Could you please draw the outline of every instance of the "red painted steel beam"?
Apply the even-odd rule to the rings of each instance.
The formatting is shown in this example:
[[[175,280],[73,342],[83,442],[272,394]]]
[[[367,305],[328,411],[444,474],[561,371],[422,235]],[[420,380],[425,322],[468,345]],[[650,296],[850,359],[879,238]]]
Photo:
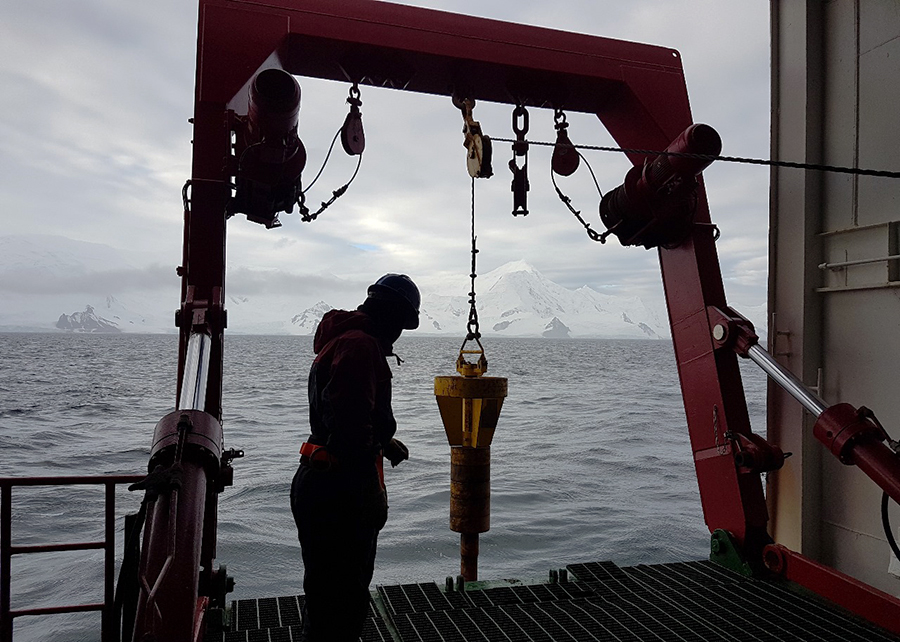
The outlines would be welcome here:
[[[71,543],[43,545],[21,546],[12,546],[10,549],[11,554],[44,553],[49,552],[62,552],[69,551],[88,550],[105,548],[107,542],[103,541],[97,541],[95,542]]]
[[[107,606],[103,603],[90,603],[86,604],[67,606],[40,607],[16,610],[10,612],[13,617],[29,616],[50,615],[85,612],[101,611]]]
[[[35,486],[93,485],[108,484],[129,484],[144,480],[144,475],[100,475],[98,476],[62,476],[56,477],[52,476],[36,477],[0,477],[0,487]]]
[[[777,575],[802,586],[826,598],[836,604],[900,636],[900,599],[870,586],[832,568],[810,559],[781,545],[770,545],[765,548],[764,555],[765,563],[769,570]]]
[[[748,436],[752,434],[736,355],[730,350],[717,349],[710,332],[707,308],[725,306],[726,302],[705,193],[698,204],[693,232],[689,241],[674,249],[660,249],[659,254],[676,358],[705,519],[710,529],[722,528],[732,534],[739,545],[751,559],[759,559],[763,546],[770,541],[766,529],[768,516],[759,474],[739,472],[725,434],[730,433]]]
[[[11,485],[7,483],[0,485],[0,642],[12,642],[13,624],[10,607],[11,599]]]
[[[105,485],[104,527],[105,539],[104,564],[104,606],[102,614],[101,642],[118,642],[120,637],[119,630],[119,623],[115,615],[115,497],[116,485],[108,480]]]
[[[596,114],[603,105],[622,101],[625,76],[643,73],[663,87],[677,86],[682,77],[680,57],[676,51],[666,48],[367,0],[352,0],[336,3],[326,0],[271,0],[263,2],[208,0],[201,3],[201,46],[218,53],[204,57],[202,70],[198,69],[198,99],[202,102],[244,105],[249,79],[263,66],[279,66],[296,75],[388,86],[414,92],[449,96],[456,90],[472,98],[514,104],[518,98],[532,105],[557,105],[569,110]]]

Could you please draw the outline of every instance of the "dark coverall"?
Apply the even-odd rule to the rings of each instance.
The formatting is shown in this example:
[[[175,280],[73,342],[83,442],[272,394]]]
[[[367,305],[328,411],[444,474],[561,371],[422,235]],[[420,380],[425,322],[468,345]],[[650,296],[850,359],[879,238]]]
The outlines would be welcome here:
[[[292,483],[291,504],[301,546],[304,565],[304,590],[306,597],[303,622],[304,638],[311,641],[357,641],[368,613],[369,587],[373,575],[377,536],[387,519],[387,499],[380,471],[382,451],[397,430],[391,407],[391,371],[385,360],[393,347],[383,345],[372,333],[372,318],[360,311],[333,310],[325,315],[317,330],[314,341],[315,358],[309,376],[309,413],[311,432],[309,443],[326,447],[328,461],[317,452],[311,461],[303,458]]]

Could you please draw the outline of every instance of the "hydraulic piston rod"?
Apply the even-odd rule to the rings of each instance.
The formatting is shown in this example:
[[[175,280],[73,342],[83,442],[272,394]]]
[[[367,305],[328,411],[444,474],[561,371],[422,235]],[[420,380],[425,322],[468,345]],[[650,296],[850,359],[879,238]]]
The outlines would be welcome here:
[[[211,347],[211,337],[204,333],[192,333],[189,340],[185,358],[184,377],[177,410],[204,410],[205,406]]]
[[[771,378],[781,387],[798,401],[811,413],[817,418],[829,407],[816,396],[792,373],[779,364],[776,360],[757,344],[753,344],[747,351],[747,356],[754,362]]]
[[[763,369],[769,376],[808,410],[817,419],[813,429],[814,436],[822,443],[844,464],[857,466],[896,501],[900,504],[900,459],[893,450],[882,442],[891,440],[872,412],[864,408],[857,409],[849,404],[841,403],[830,406],[816,396],[795,376],[775,361],[765,350],[754,343],[747,351],[747,356]]]

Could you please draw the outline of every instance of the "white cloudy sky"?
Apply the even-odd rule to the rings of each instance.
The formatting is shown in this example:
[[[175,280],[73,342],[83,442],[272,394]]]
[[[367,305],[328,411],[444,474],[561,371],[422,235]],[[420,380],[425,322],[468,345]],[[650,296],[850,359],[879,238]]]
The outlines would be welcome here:
[[[119,0],[33,0],[4,3],[0,32],[0,236],[42,233],[105,244],[126,253],[131,269],[95,273],[84,289],[110,288],[112,294],[170,291],[176,308],[182,227],[181,186],[189,175],[197,7],[185,0],[126,2]],[[359,176],[346,195],[312,225],[282,214],[283,228],[269,231],[238,216],[229,222],[229,293],[245,296],[290,295],[303,302],[325,299],[337,306],[356,303],[365,284],[385,271],[404,271],[423,283],[467,292],[469,211],[469,184],[461,141],[459,112],[445,99],[362,87],[367,149]],[[408,0],[408,4],[672,47],[681,51],[695,119],[718,128],[727,155],[767,157],[769,126],[769,2],[760,0]],[[549,149],[531,149],[529,217],[513,219],[507,169],[508,145],[496,145],[494,178],[477,184],[480,273],[522,258],[562,285],[662,298],[656,252],[593,243],[556,197],[549,180]],[[762,167],[716,163],[705,173],[713,218],[723,232],[718,245],[730,300],[752,306],[765,301],[768,171]],[[346,110],[346,85],[300,78],[303,91],[300,132],[309,154],[306,177],[316,170]],[[585,168],[559,183],[596,228],[598,197]],[[604,192],[620,184],[628,165],[622,155],[596,152],[588,154]],[[355,164],[339,150],[310,197],[314,205],[347,179]],[[570,115],[570,135],[575,143],[612,144],[598,120],[588,115]],[[479,104],[475,113],[488,135],[510,137],[510,107]],[[551,112],[532,109],[530,138],[549,140],[554,136]]]

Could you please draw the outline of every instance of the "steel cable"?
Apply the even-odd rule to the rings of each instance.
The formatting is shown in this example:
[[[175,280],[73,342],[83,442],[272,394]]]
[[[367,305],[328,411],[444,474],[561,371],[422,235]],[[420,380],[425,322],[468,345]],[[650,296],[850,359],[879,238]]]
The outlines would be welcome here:
[[[805,169],[848,174],[892,178],[900,178],[900,172],[847,167],[786,161],[781,161],[741,157],[674,152],[592,145],[572,145],[576,150],[581,149],[651,156],[666,156],[759,165],[790,168]],[[538,141],[527,140],[528,145],[549,146],[556,146],[556,142]],[[514,139],[492,137],[492,141],[515,143]]]

